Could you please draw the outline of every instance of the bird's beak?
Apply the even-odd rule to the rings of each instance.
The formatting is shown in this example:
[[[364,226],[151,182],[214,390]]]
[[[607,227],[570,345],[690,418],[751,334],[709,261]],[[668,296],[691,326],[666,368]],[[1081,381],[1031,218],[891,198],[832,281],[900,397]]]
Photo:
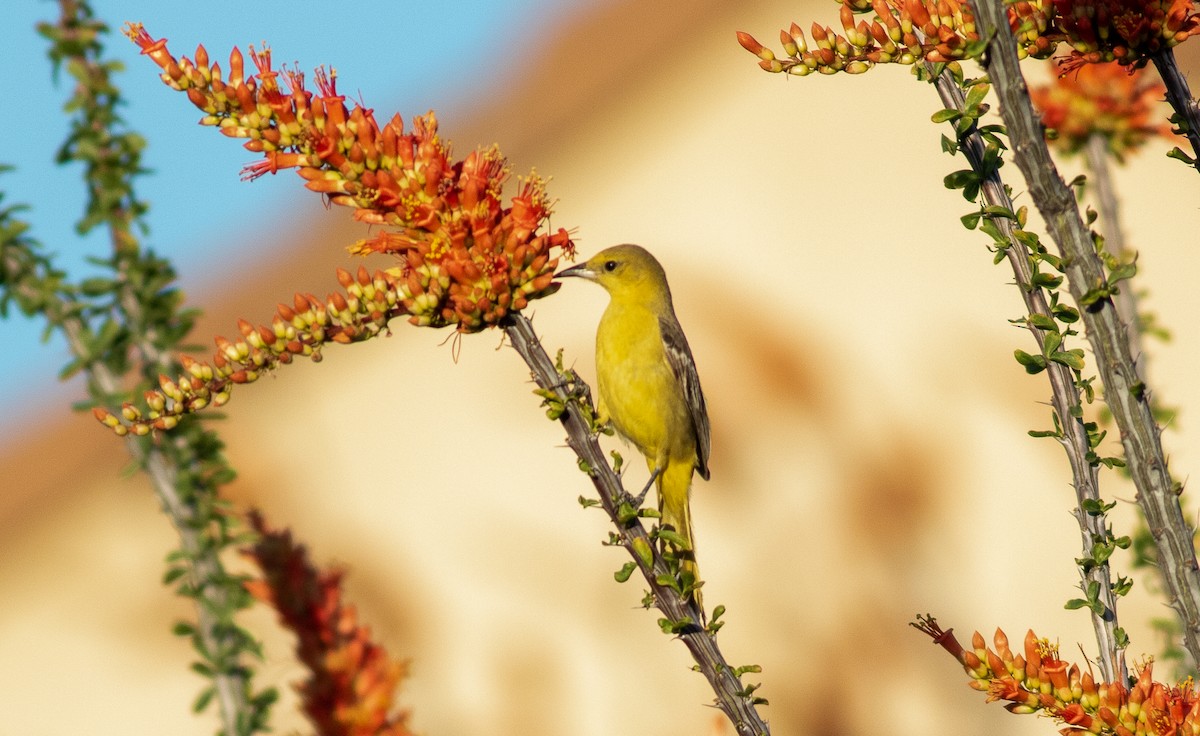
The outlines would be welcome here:
[[[555,278],[570,277],[578,277],[590,280],[595,280],[596,272],[587,268],[587,263],[582,263],[563,270],[555,274]]]

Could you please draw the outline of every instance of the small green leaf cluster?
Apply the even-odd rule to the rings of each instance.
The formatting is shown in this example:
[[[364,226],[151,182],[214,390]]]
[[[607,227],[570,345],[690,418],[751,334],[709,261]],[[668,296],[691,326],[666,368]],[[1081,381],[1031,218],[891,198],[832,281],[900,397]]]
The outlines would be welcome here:
[[[976,134],[985,143],[980,164],[953,172],[944,178],[945,188],[962,190],[964,198],[972,202],[977,201],[984,181],[1003,165],[1002,152],[1007,149],[1000,137],[1003,133],[1003,126],[996,124],[980,124],[980,118],[988,112],[989,107],[984,101],[990,87],[985,80],[963,80],[960,71],[956,78],[967,90],[963,108],[946,108],[933,114],[931,118],[934,123],[952,123],[955,135],[954,139],[943,134],[941,141],[942,150],[952,155],[959,151],[965,137],[969,134]],[[964,225],[972,230],[979,222],[979,215],[973,214],[963,218]],[[974,221],[967,220],[974,215]]]
[[[72,3],[74,15],[65,14],[58,23],[39,23],[38,32],[51,43],[48,53],[55,77],[64,66],[77,83],[63,109],[71,116],[69,134],[56,155],[59,164],[84,163],[88,197],[84,218],[75,226],[81,235],[100,225],[110,226],[114,212],[120,212],[126,223],[132,223],[146,213],[148,207],[133,194],[133,176],[144,172],[139,161],[146,142],[139,134],[126,128],[117,111],[120,103],[120,91],[112,81],[113,74],[124,70],[121,61],[103,59],[101,41],[108,31],[107,27],[95,18],[86,2]],[[127,246],[137,248],[136,241],[118,244],[118,251]]]
[[[1091,284],[1080,300],[1081,307],[1090,311],[1096,310],[1104,303],[1110,300],[1120,292],[1120,282],[1131,279],[1137,273],[1136,260],[1122,261],[1105,250],[1103,237],[1093,231],[1093,236],[1098,254],[1107,271],[1107,275],[1102,283]],[[1087,212],[1087,222],[1089,226],[1094,223],[1097,216],[1095,212],[1089,208]]]
[[[589,385],[583,380],[573,368],[568,368],[564,363],[564,351],[560,347],[555,356],[555,369],[559,378],[558,386],[550,388],[536,388],[534,393],[543,399],[547,417],[552,420],[558,421],[569,411],[574,410],[584,419],[593,434],[612,434],[613,430],[607,423],[601,422],[594,408]],[[584,468],[584,472],[590,472],[589,468]]]
[[[747,700],[754,705],[769,705],[769,700],[753,694],[761,687],[761,683],[751,683],[744,686],[742,690],[738,691],[737,695]],[[733,670],[734,676],[740,679],[741,675],[747,673],[759,673],[762,671],[760,666],[756,665],[748,665],[739,667]]]
[[[194,600],[198,608],[205,611],[208,624],[202,627],[189,622],[176,622],[174,632],[190,641],[200,659],[192,664],[193,671],[210,680],[192,704],[197,713],[209,705],[217,691],[216,680],[220,678],[242,684],[246,707],[237,713],[237,736],[244,736],[269,730],[269,707],[278,699],[278,691],[272,687],[256,692],[251,691],[250,680],[254,671],[247,663],[248,659],[262,660],[262,647],[252,634],[237,623],[237,616],[255,602],[244,586],[247,576],[231,573],[222,565],[214,563],[223,551],[241,548],[252,542],[229,503],[219,498],[217,489],[233,480],[234,474],[220,455],[221,444],[214,434],[202,428],[198,418],[188,418],[172,436],[188,440],[168,446],[174,465],[181,469],[175,485],[179,495],[177,517],[184,517],[191,534],[186,536],[181,548],[168,554],[162,583],[174,586],[177,594]],[[148,438],[138,438],[138,442],[150,442]]]
[[[1172,125],[1172,133],[1185,135],[1189,127],[1186,118],[1178,111],[1174,111],[1169,117],[1169,121]],[[1166,156],[1184,162],[1186,165],[1196,167],[1196,159],[1189,155],[1176,145]]]
[[[711,617],[704,630],[711,635],[715,635],[726,623],[720,620],[726,611],[726,606],[719,604],[711,611]]]
[[[39,243],[28,235],[29,226],[19,215],[29,207],[19,204],[0,207],[0,318],[8,318],[13,307],[26,316],[41,316],[46,320],[45,336],[62,327],[66,319],[79,313],[83,306],[78,300],[78,288],[67,280],[67,275],[54,267],[52,260],[42,250]],[[11,166],[0,165],[0,173],[11,171]],[[0,191],[0,205],[4,203],[5,194]]]

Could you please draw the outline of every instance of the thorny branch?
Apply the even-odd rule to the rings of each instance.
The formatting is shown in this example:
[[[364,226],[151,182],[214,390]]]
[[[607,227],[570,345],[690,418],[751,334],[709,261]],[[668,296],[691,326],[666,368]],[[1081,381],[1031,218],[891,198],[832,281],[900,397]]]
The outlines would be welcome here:
[[[1070,368],[1062,363],[1048,361],[1046,371],[1052,391],[1051,404],[1060,424],[1061,434],[1059,440],[1067,454],[1078,504],[1073,513],[1079,525],[1084,556],[1089,557],[1094,544],[1105,537],[1105,516],[1084,512],[1084,501],[1099,502],[1098,467],[1087,460],[1090,447],[1087,430],[1079,413],[1081,398]],[[1092,582],[1098,583],[1103,613],[1092,612],[1091,617],[1100,652],[1099,664],[1105,681],[1125,681],[1126,667],[1118,645],[1116,598],[1113,592],[1109,565],[1105,563],[1093,567],[1082,574],[1084,590]],[[1014,235],[1014,221],[1006,217],[994,217],[993,222],[1010,243],[1004,252],[1029,315],[1052,317],[1043,289],[1033,286],[1029,248]],[[984,165],[985,144],[976,126],[972,125],[959,139],[959,146],[974,171],[984,176],[980,190],[987,204],[1012,212],[1016,209],[997,170]],[[949,109],[965,110],[964,93],[948,71],[943,70],[935,78],[934,83],[944,106]],[[1027,326],[1041,350],[1045,347],[1047,332],[1027,320]],[[925,64],[928,71],[934,72],[932,65]]]
[[[1061,256],[1071,294],[1078,306],[1105,391],[1105,400],[1120,431],[1126,462],[1137,490],[1137,500],[1144,513],[1158,549],[1158,560],[1173,606],[1182,620],[1185,645],[1194,661],[1200,661],[1200,573],[1193,544],[1193,532],[1185,520],[1160,441],[1160,430],[1153,416],[1148,388],[1141,378],[1113,297],[1118,284],[1110,283],[1071,192],[1062,179],[1050,155],[1040,122],[1031,106],[1017,56],[1015,43],[1001,0],[985,0],[977,5],[980,36],[991,39],[985,65],[1000,99],[1000,109],[1020,170]]]
[[[673,577],[669,566],[658,553],[649,535],[636,514],[629,513],[629,497],[609,463],[588,423],[574,402],[588,401],[571,392],[568,380],[575,382],[578,378],[561,375],[535,334],[532,324],[523,314],[516,312],[505,317],[504,328],[513,347],[527,363],[538,386],[544,390],[553,391],[568,408],[559,418],[568,432],[568,444],[586,465],[602,506],[616,527],[620,543],[630,554],[653,592],[654,605],[666,616],[668,626],[672,627],[690,651],[701,673],[707,678],[717,697],[717,707],[725,713],[740,736],[764,736],[771,732],[755,706],[760,701],[752,695],[754,688],[742,684],[738,671],[727,663],[718,646],[714,631],[697,623],[703,620],[701,611],[694,600],[684,600],[675,589],[661,582]]]

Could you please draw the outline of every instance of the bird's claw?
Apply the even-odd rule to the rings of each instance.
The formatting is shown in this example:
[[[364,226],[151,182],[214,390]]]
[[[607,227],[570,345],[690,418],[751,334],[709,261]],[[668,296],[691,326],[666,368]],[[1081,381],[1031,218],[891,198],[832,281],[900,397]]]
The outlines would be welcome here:
[[[640,508],[645,498],[649,491],[654,485],[657,478],[661,475],[662,469],[660,468],[656,468],[651,475],[647,483],[638,495],[634,499],[633,508]]]

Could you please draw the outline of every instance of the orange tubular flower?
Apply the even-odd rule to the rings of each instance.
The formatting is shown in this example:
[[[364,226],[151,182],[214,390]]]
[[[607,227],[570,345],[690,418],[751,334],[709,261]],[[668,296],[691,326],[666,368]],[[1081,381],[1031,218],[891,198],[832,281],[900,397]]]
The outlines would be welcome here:
[[[1139,148],[1150,138],[1158,136],[1171,137],[1170,126],[1162,121],[1166,115],[1155,109],[1165,96],[1165,87],[1145,72],[1110,64],[1086,64],[1057,78],[1053,83],[1030,88],[1031,97],[1046,127],[1056,133],[1051,142],[1066,153],[1075,153],[1081,150],[1093,135],[1101,135],[1106,141],[1110,152],[1119,160]]]
[[[161,69],[165,84],[188,95],[189,100],[206,114],[201,123],[217,127],[225,136],[248,139],[243,147],[264,157],[243,170],[245,180],[294,167],[309,188],[336,204],[354,208],[358,221],[395,228],[351,246],[354,253],[386,252],[396,256],[401,264],[386,271],[398,285],[400,304],[413,324],[438,327],[452,325],[462,332],[473,332],[498,323],[509,310],[521,310],[530,300],[554,293],[558,285],[551,282],[560,254],[574,254],[568,231],[541,232],[552,211],[542,179],[533,173],[524,180],[510,207],[501,206],[501,193],[510,171],[497,148],[473,152],[464,160],[453,160],[449,145],[439,135],[435,114],[414,117],[409,133],[398,114],[380,127],[372,110],[357,104],[348,109],[336,86],[336,74],[319,68],[314,75],[317,93],[306,90],[304,74],[292,69],[273,70],[270,49],[249,50],[258,73],[246,75],[242,53],[234,48],[226,77],[218,64],[209,64],[206,49],[198,46],[195,61],[169,53],[165,40],[154,40],[140,24],[128,24],[124,31]]]
[[[971,679],[969,686],[987,693],[988,699],[1004,701],[1006,709],[1014,713],[1045,713],[1063,723],[1062,734],[1095,734],[1118,736],[1169,736],[1200,733],[1200,695],[1191,679],[1174,686],[1153,681],[1153,662],[1144,663],[1131,687],[1121,683],[1096,682],[1090,672],[1082,672],[1079,666],[1059,659],[1058,647],[1028,631],[1024,641],[1024,654],[1014,656],[1002,631],[996,631],[991,649],[977,631],[973,637],[973,651],[963,650],[950,630],[942,630],[933,617],[920,617],[913,625],[954,655]]]
[[[969,2],[959,0],[842,0],[840,24],[845,34],[838,34],[830,27],[813,23],[812,32],[819,48],[809,51],[798,24],[781,33],[784,55],[781,59],[746,32],[738,32],[738,43],[762,60],[758,63],[764,70],[805,76],[811,73],[862,73],[878,63],[954,62],[983,53]],[[1064,41],[1072,49],[1063,67],[1069,70],[1086,63],[1116,61],[1123,65],[1144,66],[1153,54],[1175,45],[1200,32],[1200,19],[1191,0],[1022,0],[1005,4],[1021,57],[1049,58]],[[853,15],[873,11],[873,21],[854,23]]]

